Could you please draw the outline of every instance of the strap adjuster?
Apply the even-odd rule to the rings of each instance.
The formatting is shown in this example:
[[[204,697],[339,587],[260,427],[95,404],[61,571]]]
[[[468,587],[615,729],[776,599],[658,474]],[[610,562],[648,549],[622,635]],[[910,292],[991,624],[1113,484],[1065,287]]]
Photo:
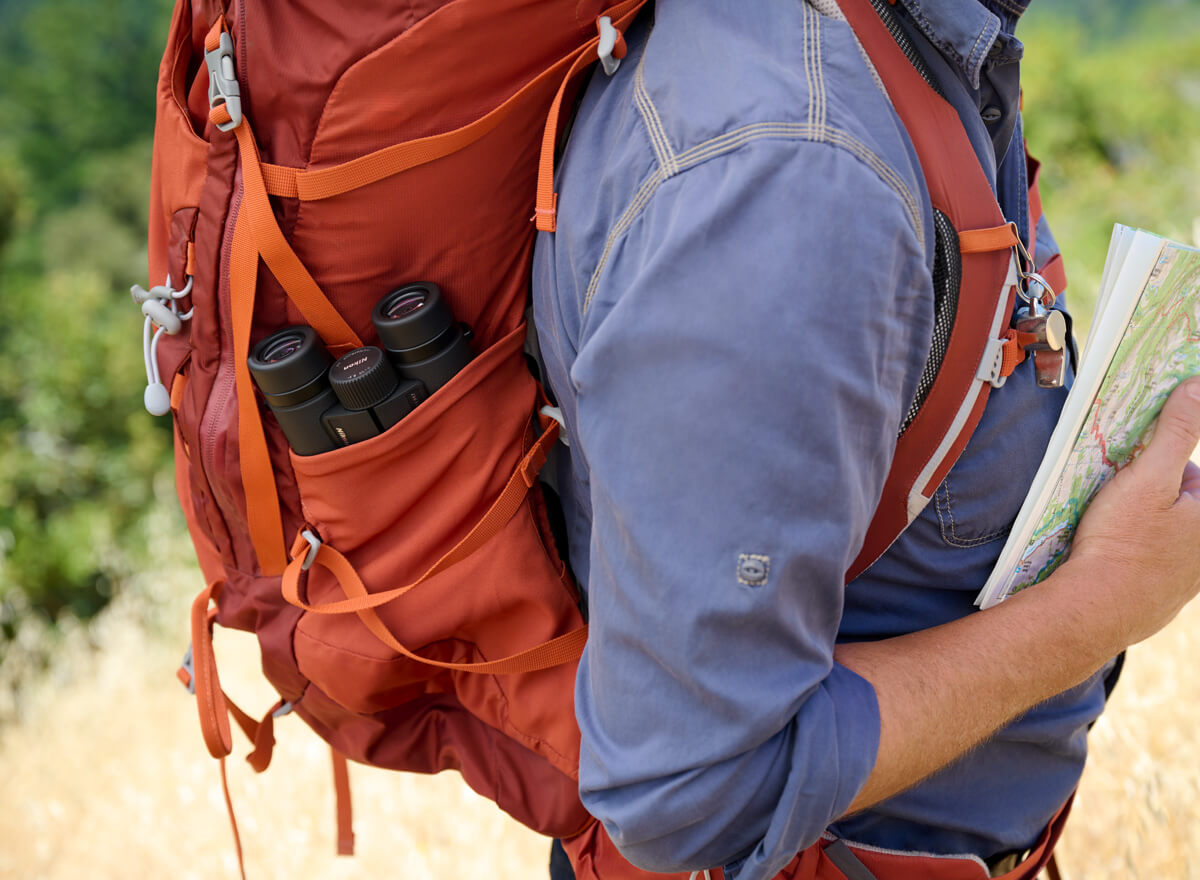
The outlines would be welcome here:
[[[606,75],[611,76],[620,68],[621,59],[625,54],[622,36],[613,24],[612,19],[608,16],[600,16],[597,21],[597,28],[599,36],[599,42],[597,48],[597,54]]]
[[[1005,345],[1007,338],[990,338],[975,379],[986,382],[995,388],[1000,388],[1006,383],[1007,377],[1003,371]]]
[[[310,545],[304,560],[301,565],[301,570],[305,571],[309,570],[315,561],[323,543],[319,537],[314,532],[309,529],[304,529],[301,533],[301,537]]]
[[[193,647],[190,642],[182,660],[178,676],[190,694],[195,695],[195,676],[193,654]]]
[[[221,31],[217,48],[205,52],[205,59],[209,75],[209,100],[211,110],[223,105],[230,116],[230,121],[216,124],[219,130],[228,131],[237,127],[242,121],[243,116],[240,95],[240,86],[236,77],[232,39],[227,32]]]

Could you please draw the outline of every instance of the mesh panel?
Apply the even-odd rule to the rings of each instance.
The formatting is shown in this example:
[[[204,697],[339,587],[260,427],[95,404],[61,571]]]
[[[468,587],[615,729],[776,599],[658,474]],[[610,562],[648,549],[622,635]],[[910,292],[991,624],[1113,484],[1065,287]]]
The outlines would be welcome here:
[[[916,70],[934,91],[941,97],[946,98],[944,93],[934,78],[926,62],[916,49],[907,33],[900,24],[893,6],[886,0],[869,0],[896,43]]]
[[[956,316],[961,282],[961,260],[958,235],[948,217],[935,208],[933,212],[936,238],[933,268],[933,281],[935,318],[930,352],[913,400],[900,428],[900,434],[904,433],[918,413],[937,377],[948,347]]]

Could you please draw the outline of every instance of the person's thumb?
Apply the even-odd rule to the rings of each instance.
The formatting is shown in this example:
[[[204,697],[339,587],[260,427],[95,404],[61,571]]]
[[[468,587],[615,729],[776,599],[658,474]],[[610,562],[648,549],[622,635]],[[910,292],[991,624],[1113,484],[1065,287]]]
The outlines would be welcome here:
[[[1180,384],[1169,397],[1156,423],[1151,440],[1143,453],[1127,469],[1141,480],[1146,480],[1149,488],[1169,503],[1177,499],[1186,464],[1200,442],[1200,377],[1193,377]]]

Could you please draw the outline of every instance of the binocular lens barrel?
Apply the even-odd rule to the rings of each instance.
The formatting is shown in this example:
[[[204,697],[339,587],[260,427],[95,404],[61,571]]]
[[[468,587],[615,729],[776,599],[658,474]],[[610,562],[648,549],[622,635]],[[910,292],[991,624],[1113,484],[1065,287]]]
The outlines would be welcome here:
[[[248,360],[249,370],[297,455],[314,455],[377,436],[405,416],[470,362],[473,355],[468,343],[471,331],[456,321],[437,284],[422,282],[399,288],[378,301],[371,315],[385,349],[368,346],[347,353],[335,363],[313,328],[302,325],[289,326],[268,336],[257,345]]]
[[[298,455],[313,455],[338,447],[322,427],[320,415],[338,402],[326,378],[332,360],[313,329],[302,324],[282,329],[262,340],[255,348],[248,361],[250,371],[286,436],[289,444]]]
[[[372,320],[379,334],[381,343],[402,376],[420,381],[431,395],[470,362],[473,355],[468,343],[470,332],[456,321],[438,286],[430,282],[419,282],[404,286],[388,294],[377,303],[372,313]]]

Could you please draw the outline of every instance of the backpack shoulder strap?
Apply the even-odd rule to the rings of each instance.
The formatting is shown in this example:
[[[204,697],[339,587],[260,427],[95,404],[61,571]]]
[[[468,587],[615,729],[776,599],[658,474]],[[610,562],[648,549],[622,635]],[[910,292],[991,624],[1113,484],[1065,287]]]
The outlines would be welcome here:
[[[868,0],[839,0],[839,5],[875,67],[914,146],[924,174],[935,215],[949,221],[945,236],[956,246],[961,279],[955,309],[940,364],[935,364],[924,398],[899,437],[891,469],[861,551],[846,575],[849,582],[879,558],[922,511],[965,447],[980,418],[998,372],[994,369],[1006,340],[1007,318],[1012,311],[1018,278],[1014,250],[1018,243],[1016,228],[1005,220],[956,111],[916,70]]]

